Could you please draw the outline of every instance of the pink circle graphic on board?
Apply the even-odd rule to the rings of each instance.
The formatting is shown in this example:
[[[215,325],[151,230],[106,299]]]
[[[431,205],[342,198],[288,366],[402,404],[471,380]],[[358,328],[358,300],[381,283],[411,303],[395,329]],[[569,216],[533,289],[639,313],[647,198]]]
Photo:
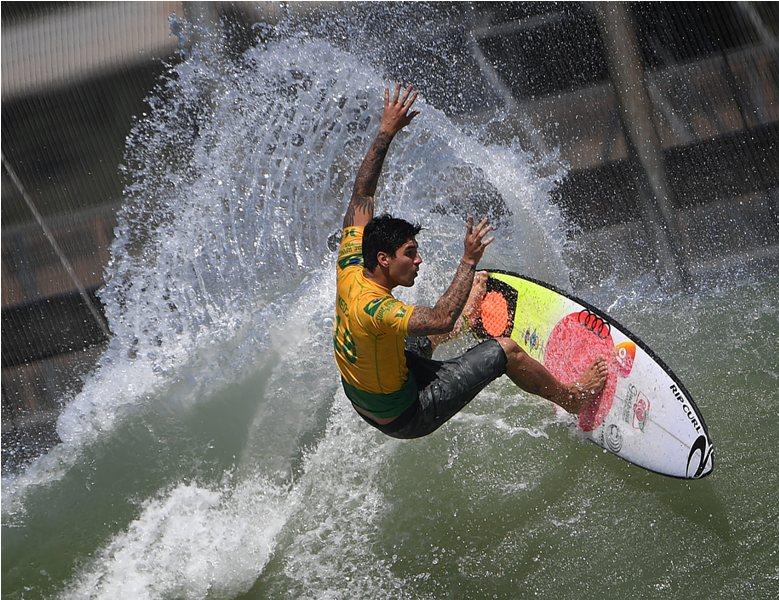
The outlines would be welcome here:
[[[617,380],[614,347],[608,323],[589,311],[583,310],[566,316],[557,323],[551,333],[547,342],[544,360],[544,366],[558,379],[565,384],[572,384],[583,374],[596,358],[603,357],[607,359],[609,370],[606,383],[600,395],[588,403],[579,414],[579,427],[584,431],[591,431],[602,423],[612,406]]]

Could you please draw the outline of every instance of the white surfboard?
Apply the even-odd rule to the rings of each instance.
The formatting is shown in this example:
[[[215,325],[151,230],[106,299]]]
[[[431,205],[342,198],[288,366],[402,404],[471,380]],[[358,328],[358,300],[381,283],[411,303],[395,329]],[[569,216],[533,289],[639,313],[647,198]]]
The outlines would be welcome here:
[[[607,315],[585,302],[547,284],[505,271],[489,271],[486,294],[481,307],[481,313],[474,326],[476,333],[484,337],[511,337],[530,355],[566,384],[574,382],[599,355],[607,358],[609,373],[605,387],[599,396],[585,406],[578,418],[578,426],[590,440],[621,458],[651,471],[678,478],[695,479],[711,474],[714,465],[713,445],[702,415],[682,383],[671,371],[640,339]]]

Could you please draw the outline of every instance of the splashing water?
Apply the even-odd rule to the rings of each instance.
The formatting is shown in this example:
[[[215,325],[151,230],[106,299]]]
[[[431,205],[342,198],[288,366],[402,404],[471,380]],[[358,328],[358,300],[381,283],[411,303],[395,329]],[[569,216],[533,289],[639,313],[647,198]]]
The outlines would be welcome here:
[[[276,342],[266,333],[282,326],[290,306],[300,303],[307,289],[330,286],[333,256],[326,241],[339,227],[356,169],[377,128],[384,79],[376,68],[322,40],[299,34],[251,49],[236,64],[223,59],[215,49],[202,49],[174,70],[150,99],[151,113],[129,135],[126,171],[130,181],[112,249],[106,288],[100,292],[114,336],[96,374],[64,412],[57,425],[62,445],[27,471],[10,492],[57,477],[77,459],[81,448],[113,430],[126,411],[132,412],[199,352],[239,335],[247,336],[243,359],[221,364],[196,381],[191,396],[199,396],[203,387],[226,382],[257,366],[254,360]],[[534,251],[522,255],[528,270],[548,279],[566,277],[559,250],[562,240],[559,215],[548,203],[547,194],[560,174],[540,178],[537,165],[517,146],[492,146],[480,141],[479,132],[464,133],[438,109],[420,100],[425,114],[394,144],[379,191],[379,207],[422,222],[428,231],[423,239],[432,276],[423,292],[432,295],[445,284],[461,243],[463,213],[486,213],[501,223],[502,250],[513,256],[515,243]],[[299,319],[320,324],[329,316],[331,294],[323,294]]]
[[[190,542],[165,531],[152,534],[173,510],[179,519],[202,509],[204,517],[229,511],[236,520],[250,516],[242,512],[256,477],[270,477],[269,489],[301,474],[306,444],[316,447],[337,389],[329,343],[334,290],[333,257],[328,240],[339,228],[356,169],[377,129],[383,86],[388,83],[380,68],[324,39],[297,31],[249,49],[239,60],[230,60],[213,40],[197,48],[188,59],[172,69],[149,100],[150,110],[128,136],[125,171],[128,181],[104,288],[100,293],[114,335],[105,354],[79,394],[64,409],[56,427],[62,442],[23,471],[4,480],[4,518],[20,526],[35,518],[41,502],[81,484],[93,491],[116,459],[127,464],[136,444],[152,444],[160,454],[176,421],[234,385],[263,373],[264,392],[256,390],[244,413],[254,411],[237,467],[244,477],[231,493],[182,481],[182,475],[201,476],[196,466],[150,458],[137,479],[151,476],[164,491],[126,511],[138,517],[127,532],[116,537],[102,550],[101,587],[109,596],[117,584],[109,569],[137,572],[150,568],[127,555],[152,540],[175,549]],[[394,142],[378,192],[380,208],[422,223],[428,280],[416,295],[433,301],[447,281],[461,248],[464,214],[487,214],[500,224],[505,254],[514,255],[513,244],[534,249],[524,256],[527,268],[541,276],[563,278],[559,217],[546,198],[562,171],[541,177],[538,169],[549,171],[549,159],[540,165],[516,143],[502,146],[486,143],[487,132],[501,117],[465,132],[438,108],[419,98],[424,115]],[[143,581],[129,582],[134,595],[143,589],[190,595],[188,588]],[[78,578],[75,590],[98,585],[87,572]],[[268,531],[278,530],[278,519],[268,518]],[[341,435],[328,443],[342,445]]]

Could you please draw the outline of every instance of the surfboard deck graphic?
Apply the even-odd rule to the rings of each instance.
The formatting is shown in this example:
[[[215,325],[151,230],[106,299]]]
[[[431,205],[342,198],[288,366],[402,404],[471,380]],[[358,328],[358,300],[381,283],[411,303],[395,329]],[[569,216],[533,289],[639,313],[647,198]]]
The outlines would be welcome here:
[[[488,271],[487,289],[474,330],[481,337],[510,337],[565,384],[573,383],[598,356],[606,357],[609,368],[607,381],[601,394],[586,405],[578,417],[578,427],[594,443],[625,460],[654,472],[677,478],[694,479],[706,476],[713,471],[713,445],[702,415],[682,383],[672,372],[640,339],[610,317],[589,304],[550,285],[506,271]]]

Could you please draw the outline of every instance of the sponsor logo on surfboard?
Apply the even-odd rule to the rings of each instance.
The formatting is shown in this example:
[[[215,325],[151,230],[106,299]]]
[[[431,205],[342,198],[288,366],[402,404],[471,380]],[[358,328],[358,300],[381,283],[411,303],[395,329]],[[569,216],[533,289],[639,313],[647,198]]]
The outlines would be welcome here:
[[[622,408],[622,420],[626,423],[632,423],[632,407],[637,397],[639,392],[634,384],[630,384]]]
[[[647,420],[651,405],[643,393],[639,393],[638,397],[632,408],[633,415],[632,424],[633,428],[643,431]]]
[[[533,352],[543,355],[544,350],[545,346],[538,333],[535,328],[531,331],[528,327],[525,331],[523,339],[527,347]]]
[[[604,433],[604,443],[609,450],[614,453],[619,453],[622,448],[622,435],[617,425],[611,424],[606,429]]]
[[[670,389],[674,395],[682,404],[683,410],[697,432],[701,433],[702,429],[695,412],[681,393],[676,385],[672,383]]]
[[[628,377],[633,368],[636,352],[636,344],[629,340],[616,344],[615,349],[615,353],[619,371],[619,375],[624,378]]]
[[[693,444],[690,451],[687,462],[686,474],[688,478],[697,478],[701,476],[711,456],[713,449],[713,444],[710,443],[705,435],[700,435]],[[699,462],[692,475],[690,475],[690,467],[695,465],[693,459],[698,452]]]

